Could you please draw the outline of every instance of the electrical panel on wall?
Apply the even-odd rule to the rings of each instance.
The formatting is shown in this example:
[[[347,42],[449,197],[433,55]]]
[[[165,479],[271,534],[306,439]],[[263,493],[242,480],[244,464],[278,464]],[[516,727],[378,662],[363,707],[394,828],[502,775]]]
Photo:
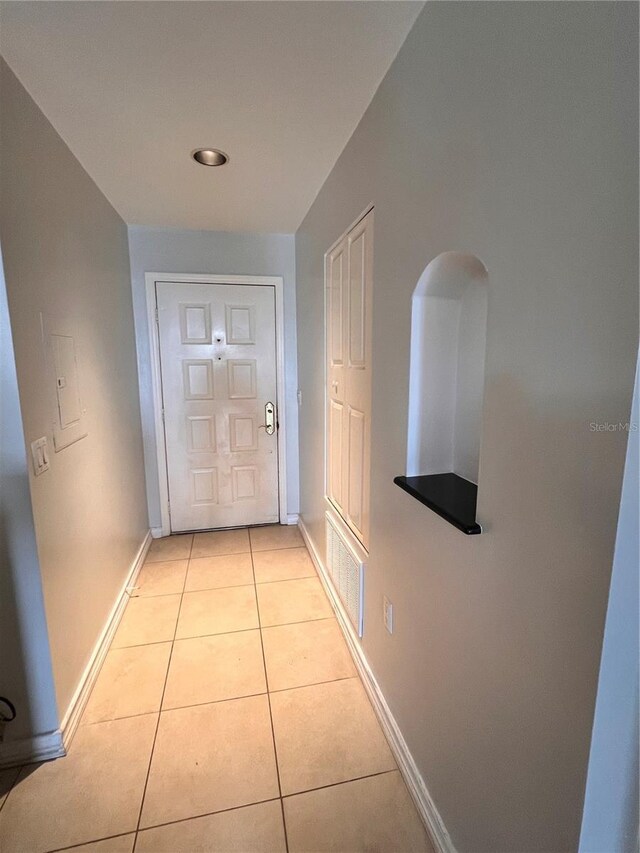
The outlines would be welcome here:
[[[41,321],[47,380],[50,390],[54,447],[57,452],[87,436],[86,419],[86,411],[82,406],[78,359],[77,335],[72,320],[41,315]]]

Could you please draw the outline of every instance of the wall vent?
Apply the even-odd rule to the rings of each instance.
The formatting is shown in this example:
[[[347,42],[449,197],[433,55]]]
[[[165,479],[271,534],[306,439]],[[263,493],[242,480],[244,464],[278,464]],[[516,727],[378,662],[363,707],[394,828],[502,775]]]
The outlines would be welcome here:
[[[327,567],[333,586],[339,597],[359,637],[363,635],[363,606],[364,564],[358,552],[358,545],[350,531],[328,512],[326,512],[326,550]]]

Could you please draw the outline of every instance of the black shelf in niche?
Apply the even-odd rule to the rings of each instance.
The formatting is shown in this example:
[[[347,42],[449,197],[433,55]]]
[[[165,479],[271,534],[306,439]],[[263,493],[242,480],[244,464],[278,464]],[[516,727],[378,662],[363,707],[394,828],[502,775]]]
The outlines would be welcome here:
[[[409,477],[399,476],[394,478],[395,484],[467,535],[481,534],[482,530],[476,519],[477,485],[453,473],[436,474]]]

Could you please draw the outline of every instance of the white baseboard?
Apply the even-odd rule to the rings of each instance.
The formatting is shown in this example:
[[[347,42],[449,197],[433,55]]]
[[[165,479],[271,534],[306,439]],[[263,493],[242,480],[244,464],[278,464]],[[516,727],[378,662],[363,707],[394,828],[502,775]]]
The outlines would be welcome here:
[[[31,737],[13,741],[3,742],[0,746],[0,769],[13,767],[28,763],[46,761],[61,757],[66,754],[61,729]]]
[[[292,514],[288,514],[287,517],[287,522],[285,522],[289,525],[297,525],[299,522],[299,516],[296,512]]]
[[[152,527],[151,530],[151,535],[153,539],[161,538],[166,535],[162,527]]]
[[[455,847],[424,782],[395,719],[373,674],[348,616],[335,592],[327,571],[301,517],[298,525],[331,603],[364,686],[375,711],[408,789],[437,853],[456,853]]]
[[[64,751],[68,750],[72,739],[78,727],[81,717],[112,641],[129,598],[128,588],[134,584],[138,573],[143,564],[152,540],[152,532],[148,531],[133,561],[109,616],[93,650],[89,661],[67,710],[64,714],[60,728]]]

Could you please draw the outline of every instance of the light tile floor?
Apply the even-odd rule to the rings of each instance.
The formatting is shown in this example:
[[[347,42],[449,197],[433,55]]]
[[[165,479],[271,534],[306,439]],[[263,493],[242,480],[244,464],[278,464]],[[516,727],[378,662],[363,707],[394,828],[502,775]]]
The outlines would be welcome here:
[[[187,853],[334,851],[338,853],[409,853],[432,849],[355,669],[332,610],[297,528],[276,526],[171,537],[154,541],[98,678],[68,756],[57,761],[0,772],[0,852],[5,853],[40,853],[71,848],[88,853]]]

